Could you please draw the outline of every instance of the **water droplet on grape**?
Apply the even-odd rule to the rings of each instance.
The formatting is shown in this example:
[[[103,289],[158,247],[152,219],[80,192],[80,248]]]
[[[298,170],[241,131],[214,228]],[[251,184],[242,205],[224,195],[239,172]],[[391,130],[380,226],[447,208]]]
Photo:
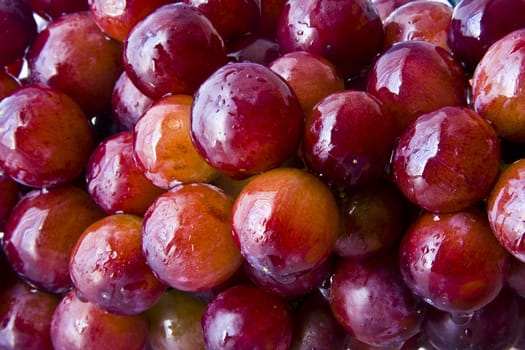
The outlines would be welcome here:
[[[469,338],[472,337],[473,331],[472,333],[472,329],[468,328],[465,328],[464,331],[465,336]]]

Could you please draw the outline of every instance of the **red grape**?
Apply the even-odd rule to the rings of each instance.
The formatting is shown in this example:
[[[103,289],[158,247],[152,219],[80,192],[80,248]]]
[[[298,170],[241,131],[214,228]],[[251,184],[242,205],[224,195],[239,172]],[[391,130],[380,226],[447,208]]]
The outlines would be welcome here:
[[[87,11],[66,14],[54,20],[39,33],[32,44],[27,56],[30,73],[30,80],[34,83],[45,84],[60,89],[76,101],[84,110],[88,114],[101,114],[108,113],[111,109],[111,96],[114,84],[122,72],[122,49],[120,44],[107,38],[93,20]]]
[[[142,219],[137,216],[126,214],[117,214],[105,217],[95,222],[85,229],[75,246],[71,254],[70,267],[70,274],[77,294],[81,299],[89,301],[100,308],[116,314],[127,315],[136,315],[152,307],[159,298],[166,288],[155,276],[147,264],[142,251]]]
[[[304,116],[295,95],[287,84],[275,73],[265,66],[253,63],[232,63],[219,69],[201,85],[196,93],[191,113],[191,136],[197,150],[210,165],[224,173],[236,178],[245,178],[280,165],[296,152],[302,130]]]
[[[400,268],[405,282],[414,293],[422,297],[435,308],[458,315],[465,315],[478,310],[493,300],[502,288],[509,263],[508,255],[494,236],[485,213],[475,207],[467,210],[446,214],[425,213],[415,220],[402,239],[400,250]]]
[[[402,192],[412,201],[428,211],[437,212],[454,212],[470,207],[483,199],[488,195],[499,173],[500,157],[500,143],[495,131],[487,121],[471,109],[451,106],[441,108],[421,116],[409,126],[401,136],[395,149],[392,162],[395,181]]]
[[[20,196],[20,186],[15,181],[8,177],[4,175],[0,174],[0,231],[3,231],[4,224],[8,217],[12,209],[18,201]]]
[[[81,173],[84,168],[91,151],[93,140],[93,136],[87,118],[79,105],[66,95],[57,89],[42,85],[32,85],[26,85],[0,101],[0,134],[0,166],[5,173],[21,184],[34,187],[46,187],[59,185],[73,180]]]
[[[5,66],[13,63],[24,56],[26,50],[37,33],[37,26],[32,14],[32,10],[26,1],[12,0],[2,0],[0,3],[0,35],[2,38],[2,45],[0,45],[0,66]]]
[[[223,349],[246,349],[261,350],[265,349],[286,350],[290,346],[292,334],[291,316],[286,306],[280,298],[266,293],[255,287],[247,285],[239,285],[228,289],[220,294],[208,304],[202,319],[202,324],[206,346],[208,350]]]
[[[242,263],[242,258],[232,238],[230,218],[233,200],[217,187],[211,185],[194,183],[178,185],[169,191],[159,196],[150,207],[144,216],[142,240],[143,251],[150,267],[160,279],[170,286],[185,291],[199,291],[215,287],[226,281],[235,273]]]
[[[70,256],[76,242],[85,228],[104,216],[103,212],[85,191],[73,186],[64,186],[44,191],[34,190],[25,195],[12,211],[5,226],[5,234],[1,242],[7,257],[13,268],[23,279],[40,288],[53,293],[62,293],[71,288],[69,265]]]
[[[27,0],[34,12],[47,19],[50,19],[58,17],[64,14],[69,13],[88,10],[88,0]]]
[[[193,7],[184,3],[175,3],[162,6],[147,16],[133,28],[124,42],[124,67],[131,80],[142,92],[153,99],[157,99],[169,93],[192,94],[206,78],[218,68],[226,63],[226,52],[223,40],[211,23],[200,11]]]
[[[339,216],[334,196],[318,178],[302,170],[290,168],[278,168],[255,176],[243,189],[235,201],[232,216],[232,229],[234,239],[246,261],[255,268],[277,279],[302,273],[318,266],[327,259],[333,249],[339,230]]]

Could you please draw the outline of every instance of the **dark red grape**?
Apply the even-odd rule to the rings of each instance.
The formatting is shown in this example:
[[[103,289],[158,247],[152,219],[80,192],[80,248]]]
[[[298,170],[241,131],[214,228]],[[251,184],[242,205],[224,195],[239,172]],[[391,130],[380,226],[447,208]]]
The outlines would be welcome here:
[[[383,107],[380,101],[370,94],[362,91],[347,90],[331,94],[316,104],[306,122],[303,143],[304,158],[308,168],[328,183],[346,188],[355,185],[360,185],[373,182],[382,177],[390,158],[396,134],[396,122],[389,114],[384,113]]]
[[[266,293],[255,287],[247,285],[239,285],[230,288],[220,294],[208,304],[202,319],[202,324],[206,346],[208,350],[229,349],[246,349],[261,350],[265,349],[284,350],[289,348],[291,341],[292,333],[291,316],[285,304],[280,298]]]
[[[85,228],[105,215],[84,190],[71,186],[63,186],[44,191],[34,190],[25,195],[12,211],[5,226],[5,232],[2,243],[6,255],[13,268],[23,279],[40,288],[53,293],[62,293],[71,288],[69,261],[73,247]]]
[[[34,187],[46,187],[59,185],[73,180],[81,173],[84,168],[91,151],[93,140],[93,136],[87,119],[84,113],[77,103],[59,90],[42,85],[26,85],[0,101],[0,108],[3,112],[0,116],[0,166],[5,173],[19,183]]]
[[[50,19],[58,17],[64,14],[69,13],[88,10],[88,0],[27,0],[34,12],[47,19]]]
[[[232,63],[219,69],[201,85],[196,93],[191,113],[191,136],[197,150],[206,160],[211,165],[222,172],[235,178],[245,178],[280,165],[297,151],[302,129],[304,116],[296,97],[287,84],[275,73],[265,66],[253,63]]]
[[[469,86],[466,74],[462,67],[447,50],[428,42],[412,40],[399,43],[393,46],[385,52],[376,60],[367,77],[367,91],[378,98],[383,104],[386,113],[394,117],[398,123],[400,132],[421,115],[432,111],[438,108],[448,106],[467,106],[467,93]]]
[[[383,28],[381,20],[372,2],[367,0],[305,0],[301,1],[287,1],[284,7],[277,27],[279,44],[283,53],[302,50],[317,54],[326,58],[334,64],[345,78],[359,74],[361,70],[370,65],[381,48],[383,39]]]
[[[95,0],[87,0],[89,5],[89,9],[94,20],[104,32],[110,37],[121,42],[125,40],[131,30],[137,23],[159,7],[166,4],[173,2],[173,0],[127,0],[117,1]]]
[[[400,250],[400,265],[404,280],[411,290],[436,308],[461,316],[478,310],[493,300],[502,289],[509,262],[507,253],[494,236],[485,213],[476,207],[467,210],[446,214],[425,213],[415,220],[402,239]]]
[[[254,35],[248,35],[233,41],[227,46],[228,54],[228,60],[232,62],[249,62],[261,64],[267,66],[281,55],[279,45],[275,41]]]
[[[142,116],[135,126],[133,152],[138,165],[148,179],[157,186],[164,189],[169,189],[181,183],[209,182],[218,176],[218,172],[207,163],[196,150],[192,142],[190,134],[190,114],[193,98],[189,95],[170,95],[155,101],[150,107],[146,109]]]
[[[71,291],[64,296],[56,308],[51,321],[51,339],[55,350],[76,350],[99,349],[126,350],[147,350],[148,322],[144,316],[125,316],[112,314],[98,308],[94,304],[82,301],[76,297],[75,293]]]
[[[201,323],[201,319],[206,308],[206,304],[190,295],[175,289],[172,289],[163,294],[157,303],[147,311],[147,318],[150,324],[148,335],[150,346],[155,350],[200,350],[204,349],[204,338]]]
[[[20,196],[20,187],[17,182],[5,175],[0,174],[0,231],[3,231],[4,224],[8,217],[12,209],[18,201]]]
[[[184,2],[193,6],[200,10],[211,22],[223,39],[226,41],[240,37],[253,31],[260,17],[260,10],[259,5],[262,1],[258,0],[184,0]]]
[[[488,49],[476,68],[472,80],[472,97],[474,109],[491,123],[500,137],[513,142],[523,143],[525,139],[525,114],[522,107],[525,103],[525,95],[522,91],[525,86],[525,28],[510,33],[497,41]]]
[[[0,36],[2,39],[2,45],[0,45],[0,66],[5,66],[15,62],[19,59],[23,57],[26,50],[37,33],[37,28],[36,23],[33,17],[32,10],[26,1],[12,0],[2,0],[0,3]]]
[[[211,23],[201,12],[194,7],[183,3],[175,3],[162,6],[147,16],[133,28],[124,42],[124,67],[131,80],[142,92],[153,99],[157,99],[169,93],[192,94],[206,78],[218,68],[226,63],[226,52],[223,40]]]
[[[107,38],[93,20],[88,11],[82,11],[64,15],[54,20],[39,33],[32,44],[27,56],[31,82],[45,84],[60,89],[80,104],[87,114],[103,114],[111,111],[111,96],[115,82],[122,72],[122,49],[120,44]]]
[[[0,70],[0,100],[7,96],[21,86],[21,83],[12,75],[9,72]]]
[[[465,65],[468,71],[473,71],[480,60],[490,46],[499,39],[514,30],[525,27],[525,17],[521,15],[525,10],[525,3],[520,0],[462,0],[455,7],[452,16],[448,38],[449,45],[453,52],[455,57]]]
[[[419,332],[423,319],[425,307],[424,302],[412,294],[403,281],[397,262],[396,256],[390,252],[379,257],[357,260],[340,259],[337,264],[332,279],[329,302],[334,315],[341,325],[351,334],[364,343],[376,346],[385,346],[402,343]]]
[[[87,165],[86,174],[87,190],[96,203],[108,214],[123,213],[143,215],[151,204],[164,190],[154,185],[144,174],[135,162],[133,148],[133,131],[123,131],[107,138],[99,144],[93,152]]]
[[[212,185],[195,183],[178,185],[169,191],[159,196],[150,207],[144,216],[142,240],[143,251],[150,267],[160,279],[170,286],[185,291],[199,291],[216,287],[230,278],[238,269],[243,261],[239,251],[232,238],[230,218],[233,202],[223,191]]]
[[[517,161],[506,168],[500,175],[490,194],[487,204],[487,211],[488,217],[493,233],[498,239],[501,245],[507,249],[514,257],[525,263],[525,235],[523,215],[525,207],[525,159]]]
[[[287,0],[260,0],[258,1],[260,8],[260,17],[256,28],[255,33],[271,40],[275,40],[277,33],[277,28],[279,19],[283,8]]]
[[[113,118],[121,130],[133,130],[137,122],[147,108],[152,104],[153,100],[141,92],[132,82],[124,70],[121,75],[115,83],[112,94],[112,114]]]
[[[256,269],[278,279],[303,273],[319,265],[328,258],[332,251],[339,231],[339,218],[335,198],[326,185],[314,176],[302,170],[290,168],[277,168],[256,176],[245,186],[235,201],[232,216],[232,230],[234,239],[246,261]]]
[[[4,291],[0,293],[0,349],[7,350],[14,350],[18,349],[29,350],[53,350],[50,334],[50,327],[53,314],[60,300],[58,296],[44,292],[35,290],[22,282],[17,282]]]
[[[77,294],[81,299],[89,301],[100,308],[116,314],[125,315],[135,315],[147,310],[154,305],[166,288],[154,275],[147,263],[142,251],[142,219],[137,216],[126,214],[118,214],[105,217],[87,227],[77,242],[71,254],[70,267],[70,274]]]
[[[424,330],[429,338],[429,342],[437,349],[461,349],[492,350],[506,350],[512,347],[521,334],[525,321],[523,314],[523,300],[511,291],[503,289],[493,301],[464,319],[456,319],[452,314],[430,307],[425,319]]]
[[[383,23],[384,23],[388,16],[395,10],[399,7],[414,0],[372,0],[372,2],[376,8],[377,11]]]
[[[299,308],[292,316],[293,324],[293,332],[291,350],[343,350],[348,333],[344,329],[338,322],[334,316],[327,301],[318,293],[313,293],[304,299]]]
[[[406,197],[426,210],[433,212],[454,212],[470,207],[485,198],[489,193],[499,174],[500,158],[500,143],[495,131],[487,121],[471,109],[451,106],[441,108],[421,116],[409,126],[401,136],[394,151],[392,163],[395,181]]]
[[[516,294],[525,299],[525,263],[519,260],[513,256],[511,256],[510,261],[510,266],[509,271],[506,277],[506,285]]]

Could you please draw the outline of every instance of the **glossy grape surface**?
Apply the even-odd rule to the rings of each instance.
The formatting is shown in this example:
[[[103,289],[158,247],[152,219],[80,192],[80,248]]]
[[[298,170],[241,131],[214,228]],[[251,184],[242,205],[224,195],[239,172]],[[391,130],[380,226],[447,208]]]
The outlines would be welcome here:
[[[278,279],[307,271],[318,266],[330,255],[339,231],[339,218],[335,199],[329,189],[316,177],[302,170],[290,168],[279,168],[264,173],[253,178],[243,189],[235,201],[232,216],[232,230],[234,239],[246,261],[255,268]]]
[[[206,78],[218,68],[226,63],[226,52],[223,40],[211,23],[198,9],[184,3],[174,3],[162,6],[142,20],[133,28],[124,42],[124,67],[131,80],[142,92],[153,99],[157,99],[169,93],[192,94]]]
[[[73,186],[63,186],[46,191],[34,190],[25,195],[12,211],[5,226],[5,232],[2,242],[2,246],[12,267],[23,279],[36,286],[52,293],[62,293],[71,288],[69,265],[70,256],[76,242],[85,228],[105,215],[85,191]]]
[[[133,149],[133,131],[122,131],[103,140],[92,153],[87,165],[86,174],[87,190],[96,203],[108,214],[123,213],[143,215],[157,196],[165,191],[154,185],[144,174],[135,161]]]
[[[471,313],[485,306],[495,298],[502,288],[509,262],[507,253],[497,240],[492,232],[485,214],[477,208],[447,214],[439,214],[425,213],[416,219],[403,237],[400,248],[400,265],[404,280],[413,293],[422,297],[435,308],[458,315]]]
[[[245,178],[280,165],[296,152],[302,130],[304,116],[295,95],[287,84],[275,73],[268,68],[256,63],[233,63],[220,68],[202,84],[196,93],[191,112],[191,136],[196,149],[209,164],[220,171],[235,178]]]
[[[396,124],[394,119],[384,112],[381,102],[369,93],[361,91],[346,90],[332,94],[323,99],[315,106],[306,122],[303,143],[304,159],[309,169],[330,184],[345,188],[355,185],[360,185],[373,182],[382,177],[386,166],[389,161],[396,134]]]
[[[525,114],[521,108],[525,103],[525,94],[521,91],[525,86],[525,28],[510,33],[497,41],[489,48],[475,69],[472,79],[472,96],[474,109],[481,115],[490,121],[500,137],[510,141],[521,143],[525,141]]]
[[[0,101],[0,108],[3,112],[0,116],[0,166],[5,173],[21,184],[34,187],[44,187],[60,185],[73,180],[82,172],[90,154],[93,141],[93,136],[85,114],[76,102],[59,90],[43,85],[26,85],[12,94]]]
[[[392,161],[394,178],[400,190],[412,201],[421,207],[432,212],[453,212],[467,208],[487,197],[499,173],[500,157],[500,143],[495,131],[485,119],[470,109],[458,107],[444,107],[421,116],[409,126],[401,136],[395,148]]]
[[[82,299],[90,302],[100,308],[116,314],[127,315],[136,315],[152,307],[164,291],[166,287],[156,278],[148,265],[142,251],[142,217],[126,214],[115,214],[103,218],[95,222],[85,229],[82,235],[78,240],[71,254],[70,267],[70,273],[77,295]]]
[[[213,288],[224,282],[234,274],[242,263],[242,257],[232,238],[230,218],[233,200],[217,187],[206,184],[183,184],[175,187],[169,191],[159,196],[150,207],[144,216],[142,240],[143,251],[150,267],[160,279],[170,286],[185,291],[198,291]]]
[[[261,350],[266,349],[285,350],[289,348],[291,342],[292,330],[291,317],[286,306],[280,298],[263,292],[258,288],[247,285],[239,285],[228,289],[220,294],[208,304],[202,319],[202,324],[206,346],[208,350],[223,349],[248,349]]]
[[[278,41],[283,53],[294,51],[307,51],[325,57],[334,64],[345,78],[357,75],[372,62],[376,54],[380,51],[384,34],[381,20],[374,6],[370,1],[356,0],[306,0],[302,1],[288,1],[283,8],[278,25]]]
[[[13,207],[15,206],[19,199],[20,194],[20,190],[19,186],[15,181],[8,177],[4,175],[0,175],[0,230],[3,230],[3,226],[9,215]]]
[[[61,90],[75,100],[84,110],[88,114],[103,114],[109,112],[111,108],[111,96],[114,84],[122,72],[122,50],[121,45],[114,41],[108,39],[95,23],[87,10],[64,15],[54,20],[39,33],[32,44],[27,56],[30,75],[30,80],[34,83],[46,84]]]
[[[0,47],[0,66],[5,66],[13,63],[24,56],[25,51],[37,33],[37,28],[36,23],[32,15],[32,9],[25,1],[9,0],[5,0],[0,3],[0,34],[2,38],[2,44]]]

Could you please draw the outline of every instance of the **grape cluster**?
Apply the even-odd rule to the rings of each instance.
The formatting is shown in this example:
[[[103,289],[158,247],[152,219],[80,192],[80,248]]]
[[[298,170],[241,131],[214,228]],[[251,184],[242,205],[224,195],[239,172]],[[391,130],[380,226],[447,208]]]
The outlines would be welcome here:
[[[523,0],[96,0],[0,0],[0,349],[11,350],[317,349],[447,350],[452,349],[525,350],[525,8]]]

